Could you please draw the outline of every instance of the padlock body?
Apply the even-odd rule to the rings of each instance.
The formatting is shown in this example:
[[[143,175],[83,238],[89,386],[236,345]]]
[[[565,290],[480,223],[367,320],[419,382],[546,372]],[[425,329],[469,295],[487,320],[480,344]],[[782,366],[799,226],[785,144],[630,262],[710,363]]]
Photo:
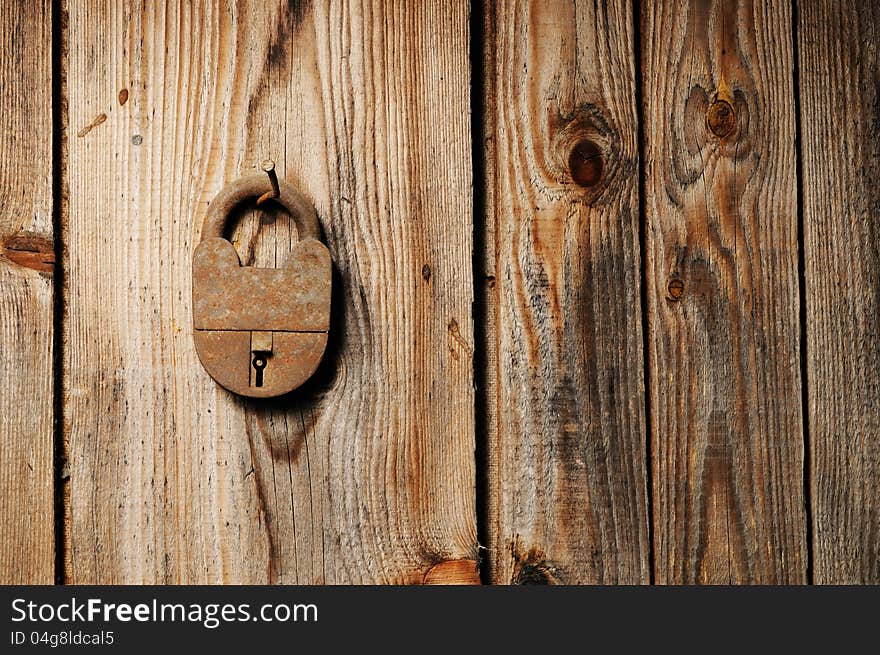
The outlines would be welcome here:
[[[253,356],[251,349],[252,335],[251,331],[213,330],[194,330],[194,340],[201,363],[215,381],[228,390],[243,396],[262,398],[279,396],[294,390],[300,386],[314,374],[322,358],[327,342],[328,332],[272,332],[273,350],[267,357],[267,365],[263,372],[261,386],[255,386],[255,372],[252,364]]]
[[[267,269],[241,266],[237,253],[231,243],[221,238],[207,238],[198,245],[193,260],[193,321],[195,346],[201,362],[210,375],[225,388],[237,394],[252,397],[274,397],[296,389],[316,371],[325,350],[329,325],[332,273],[330,257],[325,245],[314,239],[305,239],[295,244],[285,268]],[[259,333],[263,342],[268,333],[273,347],[265,355],[266,364],[258,381],[254,376],[254,333]]]
[[[197,245],[193,260],[193,325],[195,329],[312,332],[328,330],[331,286],[331,260],[326,246],[314,239],[303,240],[293,245],[287,265],[283,268],[241,267],[238,255],[231,243],[221,238],[210,238]]]

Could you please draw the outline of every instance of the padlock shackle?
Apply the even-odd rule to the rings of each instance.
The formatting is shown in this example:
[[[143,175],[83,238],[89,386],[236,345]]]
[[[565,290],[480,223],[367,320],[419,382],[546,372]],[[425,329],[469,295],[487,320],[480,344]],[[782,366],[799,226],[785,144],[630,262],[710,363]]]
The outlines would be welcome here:
[[[223,238],[223,231],[228,218],[235,207],[250,198],[257,198],[272,189],[266,175],[257,173],[245,176],[224,187],[213,200],[208,207],[201,235],[202,241],[214,237]],[[278,179],[280,195],[273,200],[285,207],[294,219],[297,227],[299,239],[312,238],[320,240],[321,232],[316,212],[311,202],[289,182]]]

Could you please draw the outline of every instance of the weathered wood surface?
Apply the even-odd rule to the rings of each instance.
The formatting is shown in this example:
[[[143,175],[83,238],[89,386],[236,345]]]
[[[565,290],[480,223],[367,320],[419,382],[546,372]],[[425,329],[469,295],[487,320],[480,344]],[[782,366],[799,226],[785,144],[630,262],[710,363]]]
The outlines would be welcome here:
[[[639,245],[638,152],[633,25],[630,2],[521,2],[512,0],[487,3],[485,50],[486,240],[484,294],[487,316],[488,512],[489,560],[493,583],[643,583],[649,580],[649,557]]]
[[[642,36],[646,226],[646,287],[648,302],[651,438],[655,580],[659,583],[797,583],[806,581],[807,554],[803,464],[804,449],[799,361],[799,312],[795,127],[790,3],[786,2],[667,1],[643,3]]]
[[[51,7],[49,0],[0,3],[0,144],[0,584],[51,584],[54,578],[53,343],[53,291],[54,245],[53,241]]]
[[[468,5],[462,2],[275,3],[117,3],[71,0],[69,33],[70,217],[64,395],[71,455],[70,582],[229,583],[357,583],[477,581],[474,477],[471,170],[468,95]],[[269,403],[238,400],[216,386],[198,364],[191,339],[190,264],[205,208],[221,187],[267,157],[314,199],[336,267],[330,349],[315,380],[291,397]],[[269,212],[260,220],[250,212],[232,232],[245,261],[268,266],[282,260],[294,236],[285,217]]]
[[[819,583],[880,583],[880,228],[880,137],[880,5],[875,2],[809,0],[799,3],[798,25],[801,114],[806,311],[806,342],[812,503],[814,582]]]
[[[496,583],[806,582],[810,549],[818,583],[880,583],[880,244],[876,235],[880,8],[874,3],[817,1],[789,2],[645,1],[634,18],[631,2],[487,1],[479,49],[485,68],[468,70],[468,5],[458,2],[337,4],[268,2],[122,3],[69,0],[70,24],[57,55],[62,79],[52,78],[51,2],[0,2],[0,107],[0,583],[52,583],[56,542],[53,461],[53,333],[63,329],[64,452],[71,458],[63,575],[69,582],[477,582],[474,478],[486,476],[486,578]],[[330,350],[315,380],[291,397],[266,403],[236,399],[217,387],[197,363],[191,338],[190,261],[207,204],[220,188],[269,156],[314,199],[336,264]],[[229,232],[246,264],[281,264],[297,236],[287,215],[272,209],[235,216]],[[477,205],[481,251],[473,253],[468,75],[478,76],[485,147]],[[70,90],[57,131],[69,123],[69,204],[53,172],[52,120],[53,83]],[[64,223],[64,316],[53,317],[53,191]],[[795,78],[800,81],[804,296],[798,290]],[[473,355],[486,365],[480,372],[478,467],[474,465]],[[643,100],[644,224],[639,226],[639,96]],[[470,315],[474,288],[483,325],[475,339]]]

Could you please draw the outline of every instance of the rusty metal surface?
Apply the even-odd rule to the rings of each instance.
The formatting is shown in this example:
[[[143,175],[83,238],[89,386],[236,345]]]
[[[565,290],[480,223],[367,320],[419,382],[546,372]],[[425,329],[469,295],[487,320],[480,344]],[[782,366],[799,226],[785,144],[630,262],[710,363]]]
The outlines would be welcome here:
[[[320,229],[315,210],[309,201],[290,184],[274,177],[272,165],[268,177],[258,174],[246,176],[224,188],[209,206],[200,242],[193,255],[193,315],[194,341],[199,358],[208,373],[223,387],[237,394],[252,397],[272,397],[292,391],[308,379],[317,368],[326,346],[329,327],[332,265],[328,249],[319,241]],[[284,268],[268,269],[241,266],[238,255],[231,243],[222,237],[227,218],[236,206],[250,199],[273,198],[288,210],[296,223],[300,240],[293,248]]]
[[[246,330],[326,331],[329,327],[329,314],[331,275],[331,265],[329,253],[324,245],[312,238],[298,242],[293,248],[285,268],[271,269],[241,266],[238,255],[231,243],[218,237],[202,241],[196,249],[193,261],[193,320],[195,329]]]
[[[280,194],[280,190],[279,181],[275,172],[275,163],[271,160],[265,160],[261,166],[264,172],[266,172],[269,179],[270,186],[270,190],[265,192],[257,199],[256,204],[261,205],[268,200],[278,198]]]
[[[328,332],[313,333],[273,332],[273,351],[267,359],[267,364],[263,371],[263,385],[258,387],[254,385],[256,372],[252,364],[254,355],[251,349],[251,331],[230,331],[196,330],[193,335],[200,360],[215,381],[228,390],[243,396],[259,398],[275,397],[295,390],[313,375],[321,360],[328,338]]]
[[[212,237],[223,238],[223,230],[229,216],[234,208],[247,200],[259,198],[267,191],[274,191],[267,176],[258,173],[254,173],[241,178],[223,188],[209,205],[202,231],[202,240]],[[311,238],[320,240],[321,232],[316,212],[310,201],[286,180],[278,180],[279,194],[275,201],[287,209],[294,218],[300,239]]]

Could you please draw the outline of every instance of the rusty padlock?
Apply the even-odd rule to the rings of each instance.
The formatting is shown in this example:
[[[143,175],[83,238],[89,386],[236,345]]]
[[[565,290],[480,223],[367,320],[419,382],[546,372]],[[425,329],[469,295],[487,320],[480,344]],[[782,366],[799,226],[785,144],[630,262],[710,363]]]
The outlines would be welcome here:
[[[269,170],[270,177],[258,174],[248,175],[225,187],[208,206],[201,239],[193,256],[192,280],[194,341],[200,361],[212,378],[229,391],[248,397],[274,397],[296,389],[314,373],[323,355],[328,338],[331,292],[331,259],[328,249],[320,240],[320,229],[315,208],[294,186],[275,177]],[[233,209],[248,199],[260,198],[260,202],[271,196],[289,212],[295,220],[298,236],[285,267],[273,269],[242,266],[238,254],[230,241],[223,238],[224,225]]]

